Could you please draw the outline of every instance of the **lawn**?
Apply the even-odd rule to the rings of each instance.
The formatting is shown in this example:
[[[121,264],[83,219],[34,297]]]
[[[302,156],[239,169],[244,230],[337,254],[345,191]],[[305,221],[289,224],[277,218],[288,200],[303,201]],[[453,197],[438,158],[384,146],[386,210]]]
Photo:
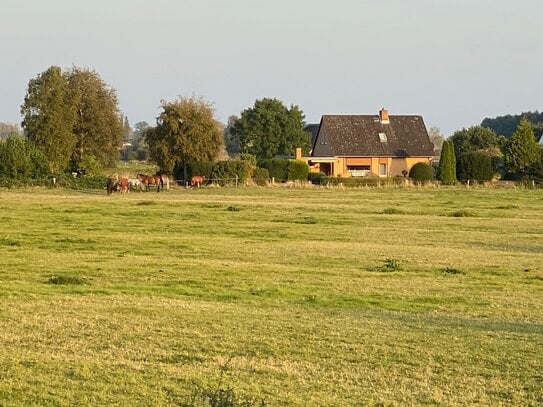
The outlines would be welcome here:
[[[200,405],[206,390],[231,389],[237,396],[278,406],[421,405],[543,405],[543,190],[428,188],[299,189],[279,188],[211,188],[106,196],[105,192],[33,189],[0,191],[0,405]]]

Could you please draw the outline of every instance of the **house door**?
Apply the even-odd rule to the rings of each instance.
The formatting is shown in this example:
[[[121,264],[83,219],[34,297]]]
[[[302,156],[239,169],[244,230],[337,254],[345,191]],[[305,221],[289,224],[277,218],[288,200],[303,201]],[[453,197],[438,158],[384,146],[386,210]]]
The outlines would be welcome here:
[[[379,164],[379,176],[382,177],[386,177],[388,174],[387,168],[387,164],[385,163],[383,164]]]

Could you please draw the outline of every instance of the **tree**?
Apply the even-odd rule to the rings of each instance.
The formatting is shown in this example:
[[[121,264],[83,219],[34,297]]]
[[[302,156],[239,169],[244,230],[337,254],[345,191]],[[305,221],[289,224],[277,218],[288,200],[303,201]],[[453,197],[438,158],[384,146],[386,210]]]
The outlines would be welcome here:
[[[107,85],[95,71],[73,67],[68,77],[69,86],[74,98],[76,109],[76,122],[73,130],[76,137],[76,144],[72,156],[72,164],[76,169],[86,155],[93,156],[103,166],[113,166],[117,163],[119,156],[119,150],[122,144],[123,130],[123,124],[118,106],[118,102],[115,90]]]
[[[530,123],[532,127],[536,141],[540,139],[543,133],[543,112],[534,111],[536,112],[522,112],[521,114],[513,115],[498,116],[494,118],[486,118],[482,121],[481,126],[490,128],[496,132],[494,133],[510,138],[516,130],[522,119],[527,119]]]
[[[295,147],[301,147],[304,153],[308,153],[310,148],[310,134],[304,130],[305,124],[305,116],[298,106],[285,107],[281,100],[265,98],[256,101],[254,107],[247,109],[241,113],[241,117],[235,122],[231,131],[233,135],[239,137],[241,151],[255,155],[259,160],[270,159],[278,155],[285,155],[290,156],[295,155]]]
[[[58,67],[53,66],[29,82],[26,96],[21,109],[25,136],[36,144],[47,158],[51,173],[65,170],[69,165],[74,169],[79,167],[85,157],[89,156],[88,161],[94,159],[101,165],[113,165],[117,162],[122,141],[123,127],[115,91],[106,84],[96,72],[75,67],[65,72]]]
[[[515,132],[505,146],[504,151],[504,161],[508,168],[512,172],[519,172],[524,174],[527,168],[538,161],[540,157],[540,148],[535,139],[531,124],[527,119],[522,119]]]
[[[0,139],[5,138],[10,135],[20,135],[21,131],[20,127],[16,124],[3,122],[0,122]]]
[[[33,142],[45,155],[51,173],[56,173],[66,169],[75,147],[76,139],[73,129],[76,121],[74,100],[68,86],[67,79],[59,67],[53,66],[29,81],[27,93],[21,108],[23,119],[22,125],[27,139]]]
[[[444,137],[439,128],[435,127],[431,127],[428,132],[430,140],[434,146],[434,152],[435,156],[439,156],[441,154],[442,146],[444,142]]]
[[[457,181],[456,174],[456,159],[453,146],[451,142],[447,140],[444,140],[442,147],[440,159],[439,164],[439,176],[441,181],[445,184],[453,184]]]
[[[186,180],[186,165],[191,162],[206,161],[214,161],[223,147],[223,131],[221,123],[214,116],[214,110],[213,105],[202,98],[193,96],[191,97],[182,97],[172,102],[161,101],[161,105],[163,110],[157,119],[157,126],[146,131],[145,138],[149,146],[151,158],[156,161],[162,172],[172,173],[175,165],[184,168],[184,176]]]
[[[240,153],[241,149],[239,135],[234,133],[233,130],[235,123],[238,119],[238,117],[234,115],[229,116],[227,125],[224,132],[224,141],[226,150],[229,155],[234,156]]]
[[[128,143],[131,141],[134,133],[133,129],[130,126],[129,121],[127,116],[124,116],[123,123],[123,142]]]

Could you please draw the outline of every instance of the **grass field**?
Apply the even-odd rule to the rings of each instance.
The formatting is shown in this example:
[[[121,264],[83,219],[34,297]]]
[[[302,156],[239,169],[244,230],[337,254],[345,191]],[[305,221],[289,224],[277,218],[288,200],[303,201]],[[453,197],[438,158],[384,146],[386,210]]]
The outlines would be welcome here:
[[[266,401],[271,406],[418,405],[543,405],[543,191],[522,189],[313,189],[265,188],[209,189],[108,196],[104,193],[49,190],[0,191],[0,405],[182,405],[194,401],[199,389],[231,388],[237,396]]]

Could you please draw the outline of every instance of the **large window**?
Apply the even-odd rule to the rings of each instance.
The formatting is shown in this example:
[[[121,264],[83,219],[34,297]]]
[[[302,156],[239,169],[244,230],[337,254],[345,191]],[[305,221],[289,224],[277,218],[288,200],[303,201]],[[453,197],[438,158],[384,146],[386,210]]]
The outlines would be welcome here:
[[[366,176],[368,172],[370,172],[371,168],[370,165],[348,165],[347,167],[347,171],[351,172],[351,176],[356,177]]]

